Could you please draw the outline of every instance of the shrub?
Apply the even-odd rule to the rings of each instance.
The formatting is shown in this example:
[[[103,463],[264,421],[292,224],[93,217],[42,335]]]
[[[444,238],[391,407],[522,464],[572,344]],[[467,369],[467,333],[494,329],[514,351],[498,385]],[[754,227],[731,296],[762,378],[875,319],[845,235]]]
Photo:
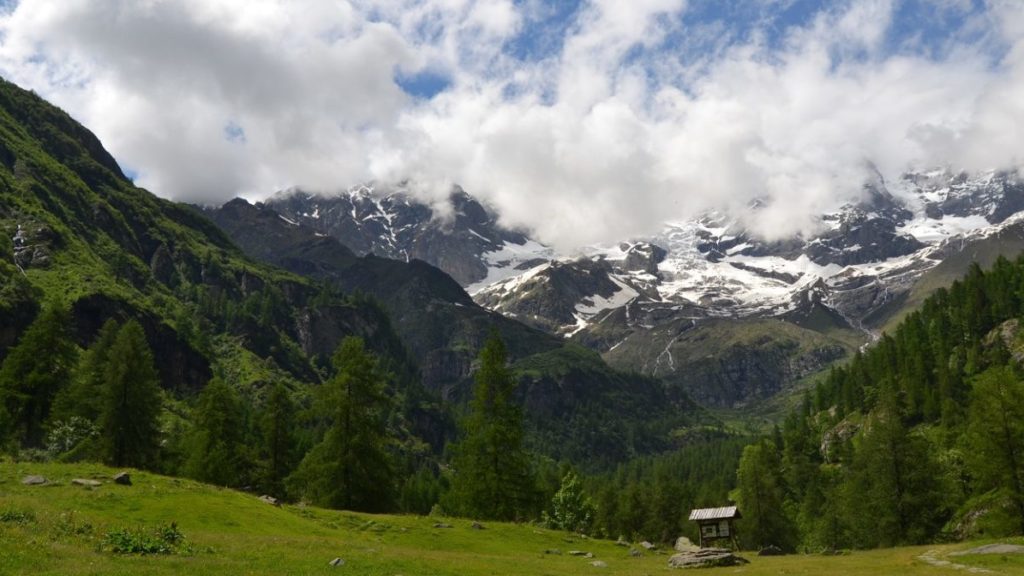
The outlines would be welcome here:
[[[140,529],[120,528],[106,532],[100,547],[103,550],[119,554],[136,554],[145,555],[178,553],[185,550],[185,538],[174,522],[158,527],[155,531],[149,532]]]

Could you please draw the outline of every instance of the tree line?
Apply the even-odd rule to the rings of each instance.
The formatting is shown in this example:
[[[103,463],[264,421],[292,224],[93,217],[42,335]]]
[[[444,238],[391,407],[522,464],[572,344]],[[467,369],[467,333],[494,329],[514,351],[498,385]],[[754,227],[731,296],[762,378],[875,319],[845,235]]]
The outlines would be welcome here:
[[[745,448],[738,469],[738,499],[747,524],[746,539],[754,547],[774,545],[793,550],[829,550],[917,544],[948,538],[1024,533],[1024,376],[1020,361],[1024,335],[1018,323],[1024,313],[1024,257],[1014,262],[1000,257],[988,271],[974,264],[964,278],[930,296],[920,309],[908,315],[897,328],[846,364],[832,369],[772,436]]]

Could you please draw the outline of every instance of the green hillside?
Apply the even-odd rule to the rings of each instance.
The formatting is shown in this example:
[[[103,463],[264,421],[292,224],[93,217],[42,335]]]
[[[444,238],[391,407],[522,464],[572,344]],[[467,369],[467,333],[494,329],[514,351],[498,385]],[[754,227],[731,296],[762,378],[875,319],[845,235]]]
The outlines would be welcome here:
[[[411,516],[371,515],[286,505],[279,508],[262,502],[253,495],[132,470],[132,486],[115,485],[109,479],[117,470],[94,465],[14,464],[0,463],[0,572],[13,575],[226,574],[328,574],[393,575],[397,574],[472,575],[652,574],[668,572],[669,551],[643,552],[641,557],[630,556],[630,548],[525,524],[484,523],[484,530],[473,529],[469,520]],[[925,555],[966,566],[984,567],[996,574],[1023,573],[1024,556],[947,556],[950,552],[979,545],[975,543],[860,552],[839,556],[760,557],[744,554],[752,563],[740,568],[709,569],[707,574],[834,574],[863,575],[891,574],[924,575],[941,571],[920,557]],[[151,534],[173,522],[184,539],[168,554],[125,554],[112,551],[114,544],[126,542],[109,534]],[[20,480],[29,473],[47,477],[49,486],[24,486]],[[69,483],[75,478],[96,479],[104,484],[93,489]],[[572,549],[593,553],[593,558],[570,556]],[[335,557],[346,562],[337,568],[328,565]],[[437,523],[448,523],[452,528],[434,528]],[[598,560],[607,567],[591,565]]]

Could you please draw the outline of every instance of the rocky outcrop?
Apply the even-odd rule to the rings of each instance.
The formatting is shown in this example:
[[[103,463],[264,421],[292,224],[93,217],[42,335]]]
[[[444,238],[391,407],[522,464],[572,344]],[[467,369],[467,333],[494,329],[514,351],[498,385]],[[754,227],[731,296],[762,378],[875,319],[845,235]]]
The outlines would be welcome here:
[[[717,548],[702,548],[697,551],[691,552],[683,552],[673,555],[668,562],[669,566],[673,568],[702,568],[735,566],[750,563],[745,559],[736,555],[731,551],[727,549]]]

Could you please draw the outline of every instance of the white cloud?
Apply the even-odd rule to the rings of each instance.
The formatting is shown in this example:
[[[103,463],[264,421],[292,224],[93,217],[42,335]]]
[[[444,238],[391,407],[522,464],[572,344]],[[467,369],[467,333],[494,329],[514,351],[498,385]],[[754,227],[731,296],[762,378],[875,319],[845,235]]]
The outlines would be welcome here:
[[[741,37],[727,32],[720,21],[695,26],[681,18],[694,0],[590,0],[576,12],[554,52],[539,60],[522,61],[510,54],[509,44],[525,27],[542,25],[550,12],[542,3],[499,0],[23,0],[12,14],[0,18],[0,72],[54,100],[94,130],[122,163],[140,173],[139,182],[160,195],[188,201],[222,201],[240,193],[254,199],[295,184],[329,191],[367,180],[413,180],[426,197],[438,202],[454,182],[495,204],[509,223],[533,228],[542,239],[566,247],[651,233],[664,222],[715,206],[743,216],[751,199],[768,201],[750,226],[772,238],[810,228],[816,214],[859,195],[869,161],[890,178],[910,166],[946,163],[969,169],[1019,166],[1024,129],[1024,4],[1009,0],[990,0],[986,13],[969,17],[960,35],[950,35],[939,57],[912,49],[928,39],[909,37],[906,49],[893,51],[888,41],[895,14],[893,0],[848,0],[787,31],[780,42],[768,42],[765,28]],[[450,78],[448,89],[427,101],[406,95],[394,79],[427,71]],[[935,13],[969,14],[969,1],[936,1]],[[765,12],[781,3],[765,0]]]

